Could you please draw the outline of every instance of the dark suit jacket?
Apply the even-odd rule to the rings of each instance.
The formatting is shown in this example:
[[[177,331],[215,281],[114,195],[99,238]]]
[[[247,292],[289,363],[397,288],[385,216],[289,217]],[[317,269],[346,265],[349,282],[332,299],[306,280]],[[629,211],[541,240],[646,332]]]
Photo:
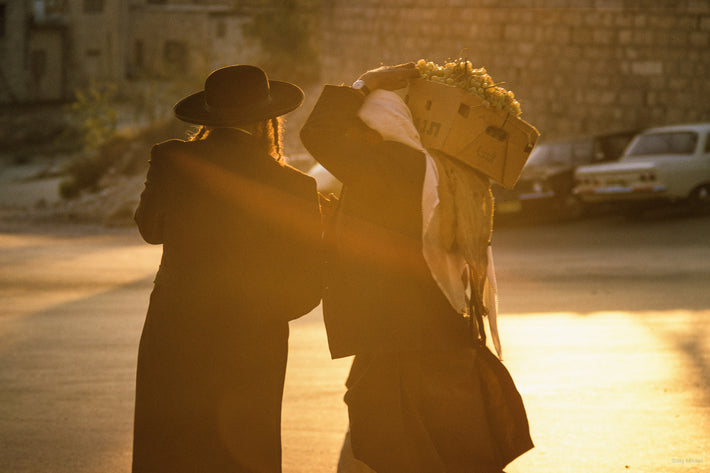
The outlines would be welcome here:
[[[192,142],[173,140],[154,146],[145,188],[134,218],[146,242],[163,245],[163,253],[139,347],[134,436],[134,473],[161,471],[181,472],[208,471],[240,472],[247,471],[279,472],[281,468],[280,414],[288,344],[288,321],[309,312],[320,302],[322,278],[321,227],[315,180],[292,168],[280,165],[260,149],[250,134],[232,129],[216,129],[204,140]]]
[[[168,281],[201,298],[224,298],[235,306],[256,310],[260,315],[287,321],[307,313],[319,303],[321,278],[320,253],[320,216],[314,179],[289,166],[282,166],[260,150],[248,134],[236,129],[215,129],[206,140],[191,142],[174,140],[159,144],[153,150],[145,189],[135,216],[140,232],[147,242],[163,245],[163,258],[156,282]]]
[[[399,143],[383,140],[379,134],[365,125],[356,115],[365,98],[361,93],[348,87],[326,86],[301,132],[302,141],[312,155],[345,185],[333,234],[334,248],[330,259],[325,293],[323,299],[324,315],[332,357],[387,351],[466,349],[469,345],[468,332],[463,319],[453,309],[433,279],[422,255],[422,221],[421,198],[425,167],[425,154]]]

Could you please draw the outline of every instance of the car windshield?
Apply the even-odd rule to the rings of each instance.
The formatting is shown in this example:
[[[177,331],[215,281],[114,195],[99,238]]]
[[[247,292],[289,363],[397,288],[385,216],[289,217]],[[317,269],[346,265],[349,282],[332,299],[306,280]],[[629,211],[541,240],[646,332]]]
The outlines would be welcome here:
[[[661,154],[691,154],[694,152],[698,138],[697,132],[666,132],[664,133],[651,133],[638,136],[630,145],[624,156],[658,155]]]
[[[555,142],[548,142],[537,145],[531,153],[527,162],[530,166],[543,167],[570,167],[589,162],[592,160],[594,142],[590,139],[579,139],[579,140]]]
[[[569,163],[572,152],[572,143],[544,143],[536,146],[531,153],[527,161],[527,164],[536,166],[551,165],[560,165]]]

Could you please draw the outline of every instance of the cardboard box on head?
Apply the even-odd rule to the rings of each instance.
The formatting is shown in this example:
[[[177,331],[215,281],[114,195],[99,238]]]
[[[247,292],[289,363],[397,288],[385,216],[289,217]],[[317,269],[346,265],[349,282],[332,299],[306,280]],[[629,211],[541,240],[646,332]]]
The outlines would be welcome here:
[[[507,188],[512,188],[517,181],[530,153],[541,135],[533,126],[519,118],[488,106],[482,99],[459,88],[420,79],[411,80],[405,101],[410,109],[424,146],[447,154],[477,169]]]

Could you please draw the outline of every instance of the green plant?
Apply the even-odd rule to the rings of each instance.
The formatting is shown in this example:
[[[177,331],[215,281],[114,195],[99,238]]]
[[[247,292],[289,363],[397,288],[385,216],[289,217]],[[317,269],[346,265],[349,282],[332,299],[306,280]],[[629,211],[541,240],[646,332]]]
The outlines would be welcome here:
[[[71,148],[80,150],[79,156],[68,163],[64,170],[65,176],[59,186],[60,195],[65,198],[74,198],[84,189],[93,187],[111,164],[111,155],[101,152],[101,148],[114,139],[116,135],[118,120],[118,115],[116,103],[118,88],[115,83],[91,81],[86,88],[75,90],[75,101],[68,106],[69,125],[61,137],[59,145],[71,144]]]
[[[116,83],[92,81],[85,89],[77,89],[75,93],[75,100],[69,107],[71,119],[82,148],[88,150],[97,149],[115,134],[118,122],[118,114],[116,106],[116,100],[118,89]]]

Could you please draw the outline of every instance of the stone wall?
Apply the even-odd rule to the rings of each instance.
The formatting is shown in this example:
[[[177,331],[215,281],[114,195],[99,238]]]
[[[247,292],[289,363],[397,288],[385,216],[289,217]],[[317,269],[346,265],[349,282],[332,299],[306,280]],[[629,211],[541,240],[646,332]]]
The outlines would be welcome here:
[[[675,123],[710,120],[710,0],[441,0],[437,2],[426,0],[325,0],[322,11],[320,33],[323,79],[330,83],[351,83],[362,71],[379,65],[405,62],[423,58],[441,63],[448,58],[466,57],[477,66],[484,66],[496,81],[504,81],[522,103],[523,118],[535,125],[546,139]]]

